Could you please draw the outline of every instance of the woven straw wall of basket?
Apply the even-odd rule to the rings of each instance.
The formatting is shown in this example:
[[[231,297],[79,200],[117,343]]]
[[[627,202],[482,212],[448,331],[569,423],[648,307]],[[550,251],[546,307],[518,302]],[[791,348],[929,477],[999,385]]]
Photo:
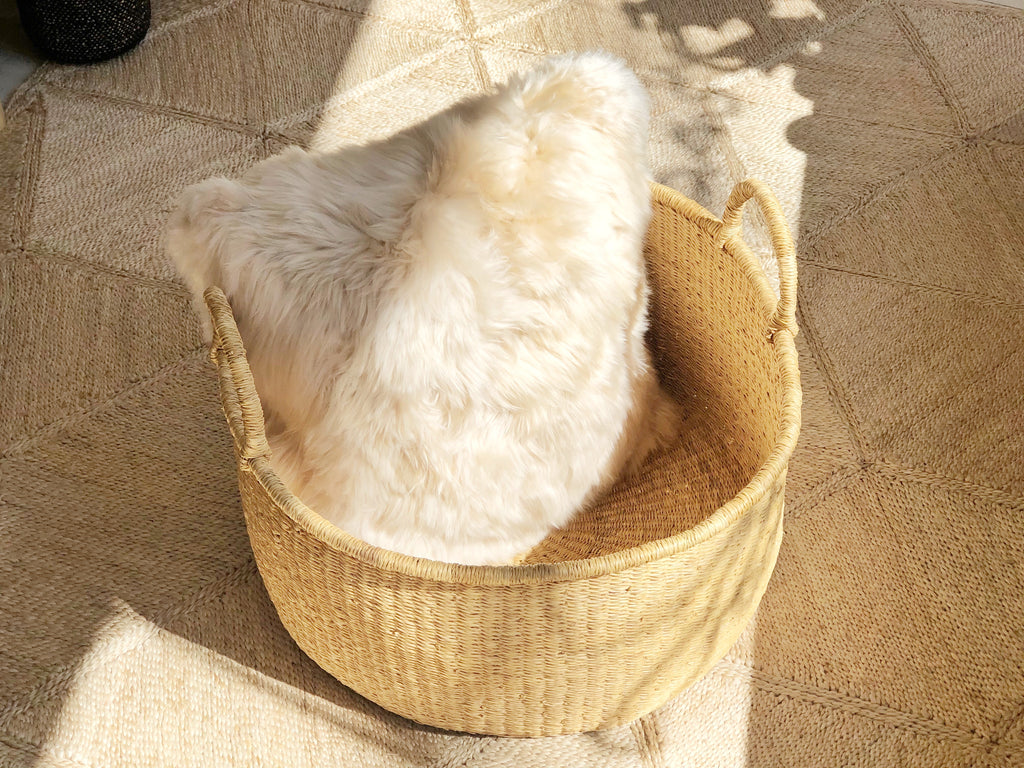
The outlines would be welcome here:
[[[340,531],[309,510],[282,485],[270,466],[261,408],[228,302],[218,288],[206,293],[215,331],[211,356],[218,365],[223,406],[235,443],[243,508],[256,561],[282,622],[302,649],[340,681],[389,710],[423,723],[453,730],[509,736],[543,736],[611,727],[643,716],[704,675],[735,641],[755,610],[773,569],[781,538],[785,471],[799,431],[800,388],[795,345],[796,265],[792,242],[774,195],[756,181],[737,184],[721,222],[695,203],[664,187],[653,186],[654,214],[645,250],[652,290],[650,342],[661,379],[687,412],[679,442],[543,542],[519,566],[467,566],[427,561],[377,549]],[[740,237],[741,211],[755,197],[767,222],[779,262],[781,298],[777,302],[757,262]]]

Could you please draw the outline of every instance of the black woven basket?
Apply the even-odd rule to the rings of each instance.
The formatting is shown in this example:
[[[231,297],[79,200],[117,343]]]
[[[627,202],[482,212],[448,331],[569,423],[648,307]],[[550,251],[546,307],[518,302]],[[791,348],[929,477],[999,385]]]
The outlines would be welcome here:
[[[150,24],[150,0],[17,0],[21,21],[28,37],[44,56],[62,63],[79,64],[96,62],[112,58],[127,51],[139,43],[145,36]]]

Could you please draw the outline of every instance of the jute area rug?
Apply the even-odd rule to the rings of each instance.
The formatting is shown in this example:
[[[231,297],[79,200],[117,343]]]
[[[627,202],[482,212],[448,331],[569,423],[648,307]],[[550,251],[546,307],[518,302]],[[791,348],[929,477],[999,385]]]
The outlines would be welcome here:
[[[509,0],[156,0],[149,39],[122,60],[86,68],[45,66],[10,100],[0,150],[0,764],[12,766],[276,765],[427,766],[1019,766],[1024,764],[1024,19],[1019,12],[992,6],[900,0],[603,0],[520,2]],[[778,567],[755,623],[708,677],[650,717],[610,732],[531,741],[444,734],[394,717],[345,689],[301,654],[279,624],[254,566],[242,521],[226,430],[186,296],[161,252],[162,221],[183,186],[213,174],[234,174],[291,143],[323,147],[385,135],[491,83],[546,52],[599,47],[621,54],[641,75],[655,103],[652,154],[657,176],[719,214],[733,182],[754,175],[774,187],[798,236],[804,431],[789,474],[786,532]],[[772,264],[754,220],[749,235]]]

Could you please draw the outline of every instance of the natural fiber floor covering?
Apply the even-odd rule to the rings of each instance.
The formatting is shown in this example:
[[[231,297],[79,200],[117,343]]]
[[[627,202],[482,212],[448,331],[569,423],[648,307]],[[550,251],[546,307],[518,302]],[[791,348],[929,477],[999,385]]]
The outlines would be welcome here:
[[[43,67],[10,101],[0,149],[0,764],[6,766],[286,765],[405,766],[1021,766],[1024,760],[1024,16],[1008,8],[902,0],[641,1],[383,0],[156,0],[150,37],[122,60],[89,68]],[[720,214],[731,183],[751,174],[774,187],[798,236],[804,428],[789,476],[786,533],[776,572],[754,625],[707,678],[652,715],[615,731],[532,741],[483,738],[438,732],[391,716],[342,687],[301,654],[278,623],[253,563],[242,520],[225,424],[189,304],[161,251],[162,221],[182,186],[214,174],[233,174],[292,142],[322,146],[388,134],[546,52],[597,47],[621,54],[641,74],[654,102],[653,157],[657,176]]]

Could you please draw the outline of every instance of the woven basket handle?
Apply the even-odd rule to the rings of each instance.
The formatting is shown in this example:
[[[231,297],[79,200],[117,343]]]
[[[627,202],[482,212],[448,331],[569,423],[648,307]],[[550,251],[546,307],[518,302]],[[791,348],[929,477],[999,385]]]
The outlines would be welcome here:
[[[769,321],[769,326],[772,332],[785,329],[795,335],[798,331],[795,316],[797,297],[797,266],[794,244],[778,200],[767,186],[755,179],[748,179],[737,184],[729,196],[722,219],[723,225],[719,236],[722,241],[738,236],[742,221],[743,207],[748,200],[755,198],[767,223],[773,248],[779,267],[780,297]]]
[[[270,449],[265,436],[263,411],[246,357],[244,347],[226,296],[220,288],[212,286],[205,290],[204,298],[213,322],[213,341],[210,352],[211,360],[217,365],[219,377],[222,405],[240,457],[246,459],[270,456]]]

